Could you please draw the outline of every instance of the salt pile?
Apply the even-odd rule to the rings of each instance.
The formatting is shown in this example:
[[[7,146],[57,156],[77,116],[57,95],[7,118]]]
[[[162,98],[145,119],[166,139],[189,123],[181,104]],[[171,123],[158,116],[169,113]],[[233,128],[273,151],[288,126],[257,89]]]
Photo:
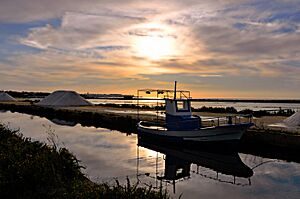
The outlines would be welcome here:
[[[93,105],[93,104],[82,97],[77,93],[75,91],[71,91],[57,90],[59,91],[55,91],[48,96],[44,98],[44,99],[37,103],[37,105],[46,106],[86,106]]]
[[[17,101],[17,100],[8,94],[4,92],[1,92],[0,95],[0,101],[2,102]]]
[[[297,112],[295,113],[291,116],[287,118],[283,121],[284,124],[288,126],[300,126],[300,112]]]

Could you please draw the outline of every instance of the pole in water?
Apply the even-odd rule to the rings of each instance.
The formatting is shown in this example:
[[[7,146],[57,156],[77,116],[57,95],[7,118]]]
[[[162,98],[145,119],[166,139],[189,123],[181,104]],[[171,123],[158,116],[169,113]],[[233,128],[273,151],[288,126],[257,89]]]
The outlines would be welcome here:
[[[174,99],[176,99],[176,91],[177,93],[176,89],[177,85],[177,81],[175,81],[174,92]]]

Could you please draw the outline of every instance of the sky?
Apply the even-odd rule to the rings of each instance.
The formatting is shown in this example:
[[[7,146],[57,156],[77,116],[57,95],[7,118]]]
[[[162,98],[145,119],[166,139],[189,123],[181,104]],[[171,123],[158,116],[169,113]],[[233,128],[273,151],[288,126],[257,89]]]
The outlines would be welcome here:
[[[193,98],[254,98],[277,99],[300,99],[300,0],[152,0],[147,1],[135,0],[0,0],[0,90],[35,91],[74,90],[81,93],[112,93],[135,94],[137,89],[149,88],[172,89],[174,80],[178,80],[178,89],[191,90]]]

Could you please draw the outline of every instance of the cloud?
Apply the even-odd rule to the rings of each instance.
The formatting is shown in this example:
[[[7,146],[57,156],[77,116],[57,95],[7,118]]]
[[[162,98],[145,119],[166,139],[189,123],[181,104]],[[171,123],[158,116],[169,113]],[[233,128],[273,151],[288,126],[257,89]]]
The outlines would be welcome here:
[[[191,26],[194,35],[193,36],[196,41],[205,46],[207,51],[222,54],[241,56],[251,56],[270,55],[270,56],[295,53],[299,53],[299,48],[297,48],[300,42],[298,33],[285,34],[284,30],[281,34],[275,31],[281,30],[285,27],[292,26],[296,31],[296,25],[293,20],[289,18],[280,20],[270,21],[270,16],[274,15],[277,13],[271,9],[261,13],[258,12],[257,7],[246,4],[243,8],[240,4],[239,9],[234,6],[227,8],[219,9],[208,13],[198,14],[202,11],[193,9],[192,13],[184,13],[185,17],[180,21],[187,26]],[[182,16],[177,18],[182,19]]]
[[[0,4],[1,4],[0,9],[0,21],[5,22],[23,22],[36,21],[54,18],[59,18],[63,16],[66,12],[73,11],[77,12],[78,11],[97,13],[99,10],[103,11],[109,11],[108,7],[113,5],[117,1],[110,1],[88,0],[84,1],[76,0],[62,0],[58,2],[55,2],[47,0],[27,0],[29,1],[17,0],[12,1],[8,0],[2,0]],[[125,0],[124,3],[129,3]]]
[[[110,47],[114,45],[113,40],[121,36],[120,30],[125,27],[130,25],[136,23],[143,21],[144,20],[140,18],[128,17],[124,17],[117,15],[97,15],[85,13],[81,13],[67,12],[62,18],[61,25],[56,28],[50,25],[49,24],[43,27],[32,28],[28,36],[20,39],[20,42],[25,45],[27,45],[38,48],[45,49],[51,47],[61,49],[82,49],[96,47],[104,45],[109,42]]]
[[[78,88],[82,85],[91,85],[94,89],[97,84],[116,85],[122,81],[122,86],[134,89],[142,84],[148,85],[152,81],[156,81],[155,85],[160,85],[178,78],[186,84],[199,91],[204,88],[208,91],[214,89],[220,91],[219,84],[222,88],[235,93],[239,90],[243,94],[243,88],[238,86],[246,83],[245,88],[255,90],[262,93],[261,88],[270,89],[275,85],[283,91],[287,89],[292,97],[298,95],[291,92],[299,82],[299,57],[300,52],[299,7],[296,1],[255,1],[241,0],[221,1],[217,0],[209,1],[199,1],[193,0],[181,1],[171,0],[166,3],[159,1],[143,2],[131,0],[119,1],[71,1],[67,0],[58,2],[30,0],[26,2],[17,1],[1,1],[0,6],[0,21],[19,23],[30,22],[30,28],[17,35],[11,35],[8,41],[13,41],[15,46],[3,50],[5,54],[5,62],[1,60],[2,65],[10,66],[13,70],[2,72],[8,76],[7,81],[13,86],[13,77],[18,78],[19,83],[27,81],[28,87],[32,81],[45,82],[38,85],[56,85],[60,82]],[[20,47],[27,46],[38,51],[30,51]],[[55,24],[48,20],[55,18]],[[37,21],[36,26],[29,21]],[[252,83],[251,79],[260,84]]]

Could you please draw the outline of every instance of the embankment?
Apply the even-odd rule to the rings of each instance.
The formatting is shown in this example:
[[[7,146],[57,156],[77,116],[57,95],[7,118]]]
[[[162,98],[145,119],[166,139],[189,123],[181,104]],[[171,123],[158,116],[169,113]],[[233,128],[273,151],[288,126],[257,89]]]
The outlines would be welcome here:
[[[42,107],[29,104],[4,103],[0,103],[0,109],[9,111],[29,114],[47,118],[48,119],[58,119],[78,123],[84,126],[91,126],[111,129],[112,130],[116,130],[127,133],[137,133],[137,124],[138,120],[136,115],[130,114],[91,111],[91,109],[74,108],[70,109],[60,108]],[[242,138],[240,146],[240,151],[243,152],[272,158],[276,158],[300,162],[300,158],[298,156],[298,152],[300,149],[300,136],[299,134],[284,132],[281,130],[273,130],[254,128],[247,131]],[[145,117],[152,118],[149,116],[143,116]]]
[[[298,134],[285,132],[278,130],[278,131],[266,129],[249,129],[243,136],[240,143],[239,151],[245,153],[249,153],[254,155],[276,159],[280,159],[284,160],[297,162],[300,163],[300,158],[299,154],[300,146],[300,135]]]
[[[81,124],[83,126],[91,126],[111,129],[112,130],[116,130],[127,133],[134,133],[138,131],[136,127],[138,119],[131,116],[112,113],[94,112],[85,111],[73,109],[54,108],[50,107],[45,107],[28,104],[0,103],[0,109],[4,110],[8,110],[12,112],[16,112],[29,114],[47,118],[48,119],[58,119],[72,122]]]

